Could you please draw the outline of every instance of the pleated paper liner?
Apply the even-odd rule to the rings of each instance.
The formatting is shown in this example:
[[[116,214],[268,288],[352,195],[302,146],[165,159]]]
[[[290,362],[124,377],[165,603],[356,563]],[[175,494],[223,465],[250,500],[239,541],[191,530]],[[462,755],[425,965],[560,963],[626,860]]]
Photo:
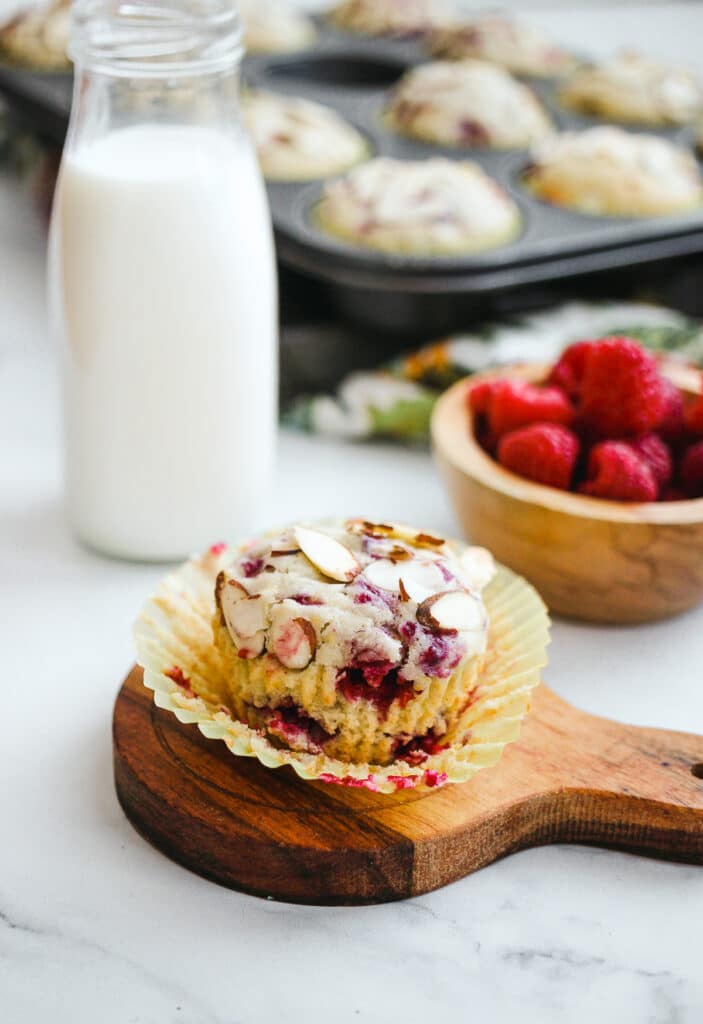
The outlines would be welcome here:
[[[525,581],[501,566],[483,594],[490,619],[488,649],[474,698],[445,737],[449,745],[416,767],[400,760],[386,766],[339,760],[324,755],[300,752],[274,746],[262,733],[233,718],[229,705],[228,660],[213,644],[214,583],[218,571],[230,563],[236,551],[218,544],[203,556],[192,559],[166,578],[144,607],[134,628],[138,660],[144,671],[144,684],[153,691],[156,705],[173,713],[183,724],[196,724],[206,737],[223,741],[234,755],[255,757],[270,769],[290,765],[301,778],[364,788],[383,793],[414,787],[430,787],[467,781],[480,769],[497,763],[506,744],[518,738],[522,719],[529,709],[531,692],[539,683],[549,641],[549,619],[545,606],[534,589]]]

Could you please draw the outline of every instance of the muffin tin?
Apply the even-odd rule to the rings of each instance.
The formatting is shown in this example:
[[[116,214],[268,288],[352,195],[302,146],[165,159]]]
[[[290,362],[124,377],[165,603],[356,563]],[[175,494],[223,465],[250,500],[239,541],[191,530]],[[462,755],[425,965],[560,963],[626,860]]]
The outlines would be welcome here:
[[[358,247],[324,233],[316,226],[313,213],[323,191],[323,181],[268,184],[279,258],[284,265],[314,280],[324,293],[324,302],[347,319],[379,331],[417,336],[457,328],[476,316],[511,304],[507,297],[519,289],[526,297],[549,282],[656,263],[703,251],[703,208],[680,216],[649,218],[608,218],[586,215],[552,206],[531,196],[521,185],[521,174],[529,158],[525,150],[491,150],[437,146],[406,138],[386,127],[382,116],[395,83],[408,68],[427,58],[421,42],[366,38],[344,33],[318,19],[319,38],[313,47],[292,54],[246,57],[243,76],[248,86],[303,96],[332,107],[367,137],[373,154],[416,160],[433,156],[474,160],[502,185],[517,203],[523,219],[523,230],[515,241],[494,249],[463,256],[415,257],[386,254]],[[0,87],[32,124],[58,142],[63,137],[70,107],[70,75],[39,74],[2,67],[0,71]],[[567,111],[556,100],[556,80],[525,78],[541,99],[559,130],[576,129],[605,122]],[[689,146],[693,142],[688,128],[650,131]]]

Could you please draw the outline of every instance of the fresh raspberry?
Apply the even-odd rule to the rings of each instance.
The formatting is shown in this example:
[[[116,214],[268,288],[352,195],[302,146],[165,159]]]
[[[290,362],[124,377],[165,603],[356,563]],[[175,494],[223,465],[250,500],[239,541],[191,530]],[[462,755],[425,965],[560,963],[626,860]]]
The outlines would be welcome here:
[[[682,485],[687,497],[703,497],[703,441],[699,441],[686,450],[680,465],[680,476]]]
[[[568,428],[557,424],[537,423],[510,432],[501,439],[498,449],[498,460],[501,465],[523,477],[541,484],[565,490],[569,488],[579,453],[579,440]]]
[[[680,390],[670,381],[665,378],[662,381],[662,387],[665,394],[665,410],[657,431],[668,444],[675,445],[684,440],[686,432],[686,425],[684,419],[684,401]]]
[[[703,437],[703,394],[693,399],[686,407],[683,416],[687,432],[694,437]]]
[[[665,442],[656,434],[651,434],[634,441],[630,445],[649,466],[660,489],[667,487],[671,480],[673,472],[671,453]]]
[[[561,388],[571,399],[576,400],[579,396],[587,359],[590,351],[596,342],[590,341],[582,341],[574,344],[565,349],[558,361],[553,367],[546,383]]]
[[[646,434],[656,429],[665,413],[667,393],[658,371],[656,360],[635,341],[624,337],[614,337],[604,339],[592,345],[587,355],[580,397],[579,411],[585,426],[602,438],[619,438]]]
[[[590,452],[587,471],[587,480],[578,488],[582,493],[595,497],[618,501],[648,502],[656,500],[658,487],[654,474],[645,460],[627,443],[608,441],[595,445]]]
[[[536,423],[554,423],[568,427],[574,419],[574,410],[567,396],[557,388],[541,387],[522,381],[504,379],[496,382],[489,399],[487,414],[488,426],[493,437],[497,440],[509,432],[521,427]]]
[[[659,501],[666,502],[686,500],[687,496],[683,491],[675,487],[670,486],[664,489],[664,490],[659,497]]]
[[[479,381],[468,388],[467,399],[469,407],[475,414],[484,415],[488,413],[491,397],[496,385],[497,381],[491,379]]]

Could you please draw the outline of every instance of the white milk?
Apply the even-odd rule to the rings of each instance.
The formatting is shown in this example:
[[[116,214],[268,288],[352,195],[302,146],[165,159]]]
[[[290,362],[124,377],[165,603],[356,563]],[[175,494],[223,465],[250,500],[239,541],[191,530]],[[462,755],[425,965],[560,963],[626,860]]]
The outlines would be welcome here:
[[[273,472],[277,393],[277,312],[275,266],[268,208],[258,168],[247,142],[205,128],[146,125],[116,131],[65,154],[59,181],[52,229],[51,282],[57,323],[63,321],[66,460],[69,513],[76,532],[88,544],[113,555],[139,559],[175,559],[222,539],[240,535],[259,526]]]

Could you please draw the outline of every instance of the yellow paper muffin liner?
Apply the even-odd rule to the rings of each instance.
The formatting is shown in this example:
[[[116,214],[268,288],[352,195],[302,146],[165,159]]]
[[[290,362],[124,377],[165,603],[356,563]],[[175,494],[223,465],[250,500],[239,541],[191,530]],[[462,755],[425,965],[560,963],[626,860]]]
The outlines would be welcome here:
[[[531,692],[539,683],[549,641],[549,615],[537,592],[524,580],[501,566],[483,594],[490,620],[488,647],[473,698],[442,739],[450,744],[415,767],[399,760],[385,766],[366,762],[350,761],[277,747],[259,731],[233,717],[229,694],[229,660],[213,643],[212,620],[215,609],[214,586],[217,573],[233,560],[234,550],[218,544],[202,556],[195,557],[166,578],[145,605],[134,627],[138,661],[144,670],[144,684],[153,691],[155,705],[173,713],[183,724],[196,724],[205,737],[222,740],[234,755],[254,757],[270,769],[288,765],[303,779],[360,787],[383,793],[414,787],[433,788],[444,784],[465,782],[482,768],[496,764],[506,744],[518,738],[522,720],[529,709]]]

